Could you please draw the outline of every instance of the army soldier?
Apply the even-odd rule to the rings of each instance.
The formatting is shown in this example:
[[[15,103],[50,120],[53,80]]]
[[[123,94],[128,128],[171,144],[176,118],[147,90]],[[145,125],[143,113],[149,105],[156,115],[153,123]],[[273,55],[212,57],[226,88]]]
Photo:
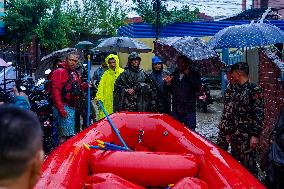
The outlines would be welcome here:
[[[226,151],[228,150],[229,144],[226,137],[225,128],[230,126],[232,123],[233,118],[232,117],[234,113],[233,110],[233,98],[234,88],[238,87],[237,86],[235,81],[232,76],[232,72],[228,72],[228,70],[226,70],[231,68],[226,68],[228,69],[223,70],[228,73],[226,73],[228,81],[229,82],[225,92],[224,99],[224,108],[219,125],[219,131],[217,141],[217,145]]]
[[[222,129],[225,135],[226,139],[231,145],[231,152],[234,157],[243,165],[256,176],[257,175],[256,156],[257,155],[256,148],[259,142],[259,138],[263,127],[264,111],[263,113],[264,106],[263,108],[264,103],[262,89],[255,84],[250,82],[248,76],[249,72],[249,68],[248,64],[243,62],[239,62],[229,67],[229,72],[233,79],[236,83],[232,91],[231,99],[231,103],[225,104],[224,110],[231,110],[224,113],[221,122],[226,123]]]
[[[148,75],[140,68],[141,58],[136,52],[132,52],[128,58],[128,62],[127,66],[124,71],[117,79],[114,86],[114,111],[116,112],[120,111],[141,112],[156,112],[156,89],[152,81]]]

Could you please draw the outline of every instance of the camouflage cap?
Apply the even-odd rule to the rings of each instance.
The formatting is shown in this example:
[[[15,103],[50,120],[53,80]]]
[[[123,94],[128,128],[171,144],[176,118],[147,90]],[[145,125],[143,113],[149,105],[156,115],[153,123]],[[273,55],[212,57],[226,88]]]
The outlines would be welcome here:
[[[128,62],[130,62],[132,60],[137,59],[141,61],[141,58],[137,52],[132,52],[128,57]]]

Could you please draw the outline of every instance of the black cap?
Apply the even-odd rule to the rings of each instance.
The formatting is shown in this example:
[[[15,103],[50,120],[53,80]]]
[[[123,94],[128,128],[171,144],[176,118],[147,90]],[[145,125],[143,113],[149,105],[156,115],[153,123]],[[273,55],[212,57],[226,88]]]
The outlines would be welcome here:
[[[247,73],[248,75],[249,73],[249,65],[245,62],[239,62],[235,63],[236,64],[226,66],[224,69],[225,72],[228,72],[236,70],[241,70]]]

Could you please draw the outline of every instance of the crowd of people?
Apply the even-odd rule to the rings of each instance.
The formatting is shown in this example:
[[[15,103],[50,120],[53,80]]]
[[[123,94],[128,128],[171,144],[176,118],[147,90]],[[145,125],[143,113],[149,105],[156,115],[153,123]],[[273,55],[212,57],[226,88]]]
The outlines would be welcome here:
[[[138,53],[133,52],[129,55],[127,65],[124,69],[120,67],[118,55],[109,54],[95,72],[92,81],[97,88],[94,98],[97,103],[99,100],[108,114],[121,111],[140,112],[156,112],[170,114],[190,129],[194,131],[196,127],[196,97],[201,85],[201,77],[197,70],[192,66],[192,61],[185,56],[179,56],[177,60],[177,68],[172,74],[163,68],[163,61],[155,55],[152,59],[152,73],[146,73],[141,67],[141,58]],[[262,89],[257,85],[249,81],[249,67],[247,63],[241,62],[224,68],[229,82],[224,97],[224,108],[219,126],[217,145],[226,151],[230,151],[233,157],[257,177],[258,172],[257,161],[257,150],[264,120],[264,102]],[[12,182],[15,178],[21,180],[25,177],[24,185],[33,185],[38,174],[39,167],[43,159],[40,124],[33,114],[22,109],[28,109],[28,100],[23,93],[19,93],[15,90],[16,101],[14,106],[3,105],[0,110],[0,186],[6,186],[16,184]],[[59,145],[78,132],[75,126],[75,114],[81,93],[89,87],[82,82],[80,73],[76,69],[79,58],[78,52],[71,52],[63,62],[49,75],[50,83],[51,98],[53,109],[54,125],[58,131]],[[269,155],[270,165],[267,170],[268,174],[266,184],[271,188],[283,188],[283,166],[284,138],[283,111],[273,135],[272,148],[278,152],[278,156],[283,160],[275,164],[272,151]],[[105,117],[104,112],[99,108],[98,120]],[[12,133],[7,135],[2,133]],[[27,174],[31,178],[26,178]],[[22,108],[16,108],[15,105]],[[34,164],[29,163],[31,160]]]

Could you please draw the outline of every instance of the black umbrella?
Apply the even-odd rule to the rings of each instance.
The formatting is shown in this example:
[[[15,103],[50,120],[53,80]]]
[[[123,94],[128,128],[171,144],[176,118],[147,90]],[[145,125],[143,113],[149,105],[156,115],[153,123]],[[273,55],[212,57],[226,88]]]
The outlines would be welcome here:
[[[79,43],[75,45],[75,48],[79,49],[88,50],[94,47],[95,46],[92,42],[88,41],[80,41]]]
[[[110,38],[105,39],[94,49],[104,52],[113,52],[132,53],[130,52],[144,53],[151,52],[152,50],[151,48],[147,46],[143,43],[134,39],[127,37],[112,37]]]
[[[73,48],[63,48],[65,49],[58,50],[51,53],[45,56],[41,59],[40,63],[37,68],[35,72],[35,78],[37,79],[42,78],[46,78],[45,71],[49,69],[53,69],[57,64],[60,61],[64,60],[69,53],[74,51],[77,49]]]

